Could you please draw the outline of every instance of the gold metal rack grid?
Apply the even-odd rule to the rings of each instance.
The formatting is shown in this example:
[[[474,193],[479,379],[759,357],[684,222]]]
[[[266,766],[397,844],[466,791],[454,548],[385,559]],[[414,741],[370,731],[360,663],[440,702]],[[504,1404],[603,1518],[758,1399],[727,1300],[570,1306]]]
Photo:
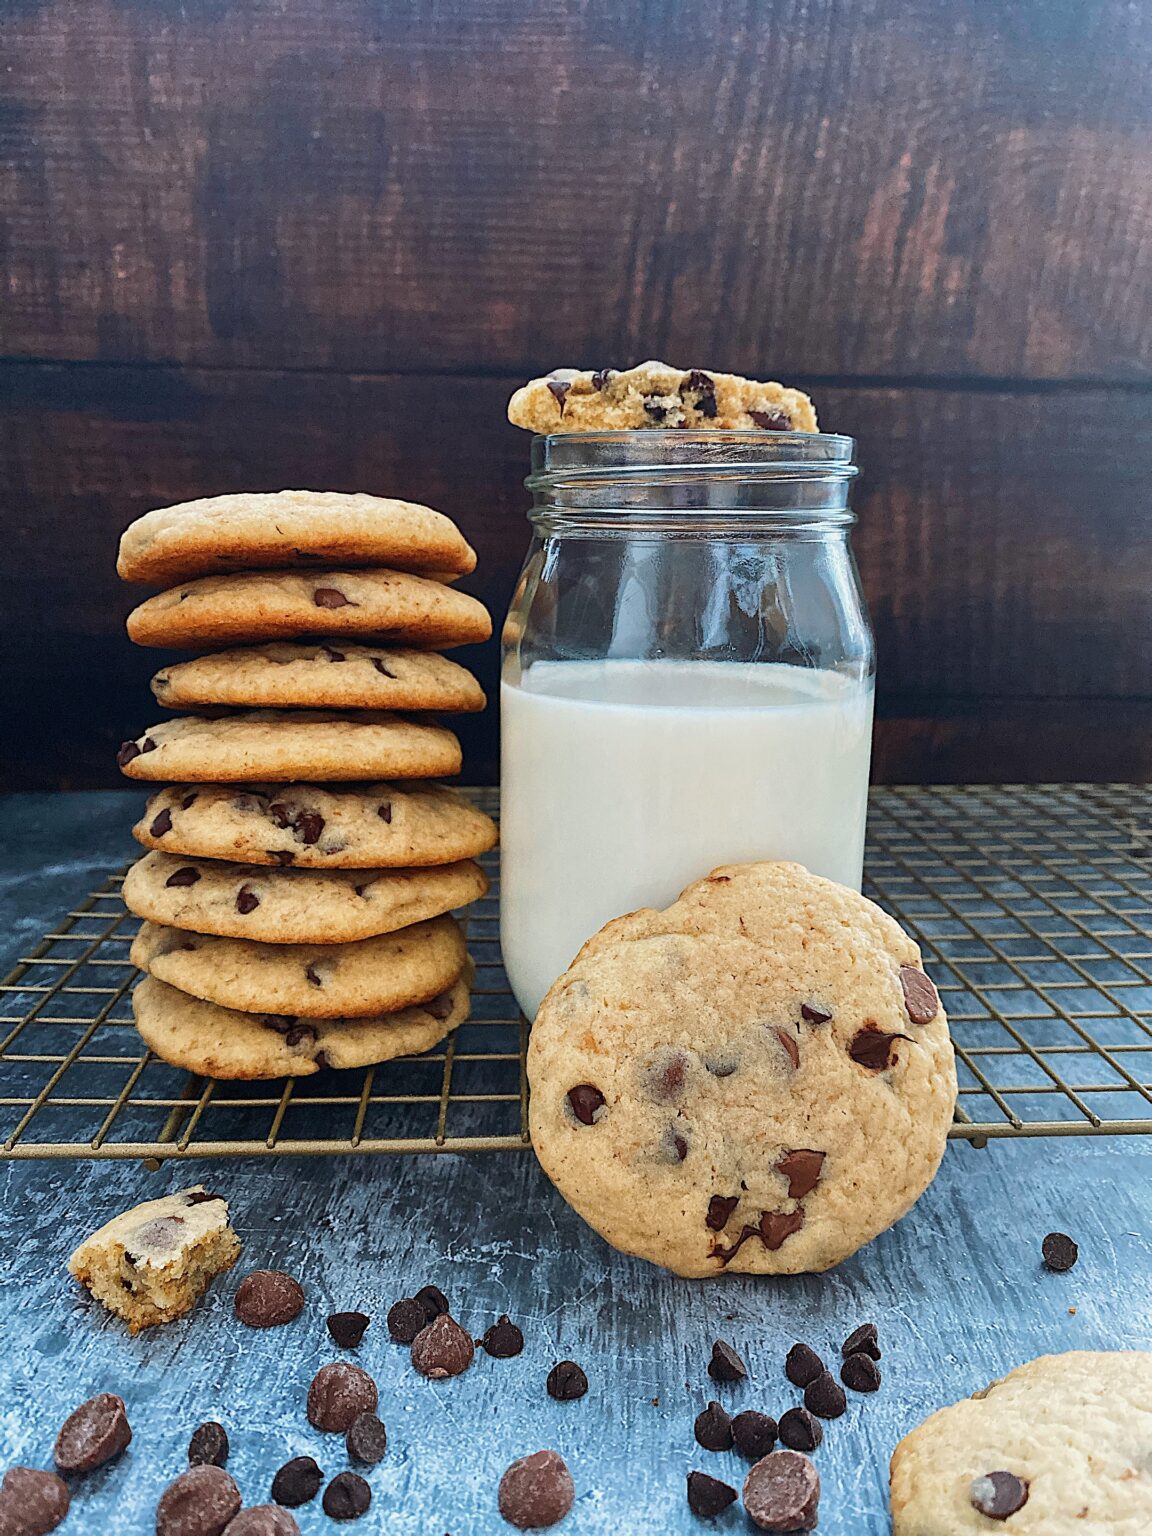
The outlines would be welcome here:
[[[889,788],[872,793],[866,890],[914,933],[945,1001],[958,1054],[960,1097],[952,1134],[981,1146],[994,1137],[1126,1134],[1152,1132],[1152,786],[1047,786]],[[498,858],[486,859],[493,891],[468,914],[469,942],[477,967],[472,1019],[436,1051],[373,1068],[273,1083],[219,1083],[168,1066],[144,1048],[131,1023],[130,992],[137,975],[126,956],[136,924],[122,906],[118,873],[58,923],[0,985],[0,1157],[164,1158],[186,1156],[509,1150],[527,1148],[526,1027],[506,986],[498,945]],[[494,791],[476,791],[479,802],[494,811]]]

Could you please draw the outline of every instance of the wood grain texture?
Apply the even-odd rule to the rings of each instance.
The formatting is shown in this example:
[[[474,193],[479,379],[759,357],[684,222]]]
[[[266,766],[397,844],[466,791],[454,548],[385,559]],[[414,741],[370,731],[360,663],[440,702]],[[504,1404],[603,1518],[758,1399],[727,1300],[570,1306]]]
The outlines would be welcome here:
[[[947,779],[1142,778],[1150,775],[1152,528],[1145,513],[1152,472],[1152,396],[1139,391],[1007,392],[861,389],[819,391],[826,422],[857,434],[865,473],[857,495],[856,549],[879,643],[878,773],[881,780]],[[528,439],[502,420],[510,380],[8,365],[0,370],[0,519],[4,526],[5,599],[0,628],[14,730],[5,752],[8,787],[111,785],[115,744],[157,716],[145,683],[162,658],[128,645],[122,619],[139,594],[117,582],[113,566],[119,531],[153,505],[231,490],[308,486],[401,495],[429,503],[456,518],[479,551],[479,571],[463,584],[503,615],[527,542],[525,473]],[[460,722],[469,778],[490,783],[495,774],[496,710]],[[496,642],[460,654],[494,691]]]
[[[1152,374],[1152,33],[1142,7],[1123,0],[949,0],[734,0],[723,9],[677,0],[622,7],[605,0],[194,0],[20,0],[6,8],[0,192],[9,215],[2,348],[8,356],[359,369],[529,370],[564,362],[601,367],[663,353],[685,362],[777,373],[1147,380]]]

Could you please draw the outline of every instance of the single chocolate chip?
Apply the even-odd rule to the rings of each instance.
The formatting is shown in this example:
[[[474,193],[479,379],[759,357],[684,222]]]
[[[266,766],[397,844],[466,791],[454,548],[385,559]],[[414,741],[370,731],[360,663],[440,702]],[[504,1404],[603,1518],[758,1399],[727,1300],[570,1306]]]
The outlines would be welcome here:
[[[116,758],[117,765],[122,768],[141,754],[141,750],[135,741],[129,740],[122,743],[117,751]]]
[[[520,1354],[524,1347],[524,1337],[520,1328],[511,1322],[506,1314],[502,1314],[495,1323],[488,1328],[480,1341],[482,1347],[492,1358],[511,1358]]]
[[[271,1488],[271,1497],[278,1504],[288,1507],[295,1508],[313,1499],[322,1485],[324,1475],[315,1460],[308,1456],[299,1456],[285,1463],[275,1474]]]
[[[1029,1496],[1029,1483],[1009,1471],[997,1470],[986,1474],[973,1480],[969,1493],[969,1501],[978,1512],[987,1518],[998,1521],[1006,1520],[1026,1504]]]
[[[823,1419],[830,1420],[842,1416],[846,1409],[846,1395],[842,1387],[828,1371],[824,1370],[804,1389],[804,1405],[812,1413]]]
[[[294,822],[294,834],[298,841],[309,846],[316,845],[325,827],[325,819],[319,812],[312,810],[301,810],[297,815]]]
[[[790,1449],[803,1452],[811,1452],[821,1444],[823,1437],[822,1426],[806,1407],[795,1407],[786,1411],[779,1420],[778,1432],[781,1442]]]
[[[391,824],[393,811],[391,802],[384,802],[378,806],[378,817],[387,824]]]
[[[371,1376],[358,1366],[348,1362],[338,1361],[323,1367],[317,1372],[308,1390],[307,1415],[309,1422],[322,1431],[345,1433],[359,1415],[376,1409],[378,1401],[377,1387]]]
[[[792,424],[790,416],[782,410],[757,411],[749,409],[748,414],[751,420],[761,429],[773,431],[791,431]]]
[[[1072,1238],[1063,1233],[1053,1232],[1045,1236],[1042,1243],[1042,1255],[1045,1266],[1052,1271],[1061,1273],[1066,1272],[1074,1266],[1078,1258],[1078,1246]]]
[[[329,662],[338,663],[346,661],[346,654],[328,646],[324,645],[320,647],[321,653],[326,656]]]
[[[784,1368],[787,1379],[797,1387],[803,1388],[816,1379],[825,1369],[824,1363],[818,1354],[805,1343],[798,1342],[791,1347],[787,1354]]]
[[[187,810],[194,804],[198,797],[199,791],[191,791],[184,796],[181,801],[181,808]]]
[[[330,1070],[332,1065],[329,1057],[326,1051],[322,1050],[316,1052],[314,1059],[319,1069],[326,1070]]]
[[[874,1361],[881,1358],[876,1324],[871,1322],[866,1322],[852,1331],[841,1346],[841,1353],[845,1358],[850,1355],[860,1353],[868,1354]]]
[[[370,1323],[370,1317],[357,1311],[331,1313],[326,1320],[328,1332],[338,1347],[344,1349],[353,1349],[359,1346]]]
[[[200,872],[191,867],[183,867],[173,872],[165,882],[166,888],[177,888],[190,887],[197,883],[201,877]]]
[[[687,1474],[687,1502],[692,1513],[701,1518],[712,1518],[731,1505],[737,1498],[736,1490],[723,1482],[704,1473],[693,1471]]]
[[[346,606],[353,605],[340,590],[330,587],[316,587],[314,591],[314,605],[324,609],[336,609]]]
[[[770,1251],[777,1251],[788,1238],[803,1227],[805,1218],[804,1211],[802,1207],[793,1212],[763,1212],[759,1223],[759,1236],[765,1247]]]
[[[708,1072],[717,1077],[724,1078],[732,1075],[737,1071],[738,1063],[735,1059],[727,1057],[706,1059],[704,1064]]]
[[[518,1528],[528,1530],[550,1527],[564,1518],[572,1507],[575,1490],[569,1470],[560,1455],[552,1450],[542,1450],[513,1462],[502,1475],[498,1490],[498,1507],[504,1519]]]
[[[747,1367],[731,1345],[722,1340],[716,1340],[713,1345],[708,1371],[709,1376],[718,1383],[731,1383],[747,1378]]]
[[[575,1361],[563,1360],[553,1366],[546,1379],[546,1390],[553,1399],[559,1401],[572,1401],[582,1397],[588,1392],[588,1380],[585,1372]]]
[[[289,1047],[294,1047],[303,1043],[316,1041],[319,1037],[316,1027],[312,1024],[301,1022],[296,1022],[284,1032],[285,1044]]]
[[[374,1465],[383,1459],[387,1445],[387,1434],[384,1424],[374,1412],[360,1413],[346,1432],[346,1447],[350,1458],[365,1464]]]
[[[845,1385],[855,1391],[865,1393],[875,1392],[881,1384],[881,1373],[874,1359],[869,1354],[859,1352],[847,1356],[843,1361],[840,1372],[841,1379]]]
[[[45,1536],[58,1527],[67,1514],[70,1506],[70,1493],[64,1481],[53,1473],[22,1467],[13,1467],[6,1472],[0,1485],[0,1530],[13,1536]]]
[[[733,1444],[732,1418],[720,1404],[713,1400],[696,1417],[694,1423],[694,1435],[696,1440],[703,1448],[716,1452],[728,1450]]]
[[[678,1161],[682,1162],[686,1159],[689,1149],[689,1145],[687,1139],[681,1134],[673,1132],[671,1138],[673,1151]]]
[[[374,669],[387,678],[395,680],[396,674],[388,669],[384,662],[378,658],[373,658],[372,663]]]
[[[157,1253],[171,1248],[181,1240],[183,1234],[184,1220],[178,1216],[163,1216],[145,1222],[130,1233],[131,1249],[125,1248],[125,1256],[131,1262],[148,1252]]]
[[[575,1116],[583,1125],[593,1125],[598,1111],[605,1105],[605,1096],[596,1086],[588,1084],[579,1084],[568,1090],[567,1099]]]
[[[935,986],[927,975],[917,967],[905,965],[900,967],[899,976],[904,996],[906,1012],[912,1023],[919,1026],[926,1026],[936,1017],[939,1010],[939,999]]]
[[[756,1410],[744,1410],[732,1420],[732,1437],[737,1450],[748,1459],[756,1460],[770,1453],[775,1446],[778,1430],[777,1422],[772,1416]]]
[[[777,1027],[775,1031],[776,1036],[789,1058],[791,1065],[794,1069],[799,1067],[800,1057],[799,1044],[794,1034],[789,1030]]]
[[[660,396],[650,396],[643,399],[643,406],[645,413],[657,423],[662,423],[666,421],[670,413],[670,409],[666,402]]]
[[[316,972],[313,966],[310,963],[305,969],[305,976],[309,983],[318,987],[323,985],[321,978]]]
[[[69,1415],[59,1431],[54,1448],[54,1459],[58,1470],[68,1474],[92,1471],[122,1453],[131,1441],[132,1435],[123,1400],[114,1394],[101,1393],[84,1402]]]
[[[682,1094],[685,1082],[688,1059],[681,1051],[662,1052],[656,1061],[650,1064],[646,1072],[645,1085],[648,1096],[660,1102],[676,1101]]]
[[[801,1016],[804,1021],[816,1025],[822,1024],[831,1020],[832,1014],[807,1003],[803,1003],[800,1007]]]
[[[172,817],[170,809],[164,808],[152,821],[149,831],[151,836],[158,838],[167,834],[172,828]]]
[[[730,1197],[715,1195],[710,1198],[705,1223],[709,1230],[719,1231],[723,1229],[739,1202],[739,1196]]]
[[[228,1436],[223,1426],[215,1421],[208,1421],[198,1426],[192,1434],[188,1449],[188,1457],[189,1465],[207,1465],[224,1466],[227,1461],[230,1449]]]
[[[430,1322],[436,1317],[449,1311],[449,1302],[443,1292],[437,1287],[433,1285],[427,1285],[420,1288],[415,1294],[414,1299],[424,1310],[426,1322]]]
[[[228,1473],[216,1466],[203,1465],[192,1467],[170,1483],[161,1496],[156,1510],[156,1536],[220,1536],[228,1524],[241,1509],[242,1501],[238,1487]]]
[[[696,408],[700,415],[710,419],[715,418],[718,411],[715,382],[710,375],[700,370],[691,370],[681,390],[682,397],[685,392],[697,393],[698,397]]]
[[[259,896],[247,886],[242,886],[237,895],[235,904],[237,911],[243,915],[247,915],[260,906],[261,902]]]
[[[776,1163],[776,1170],[789,1180],[788,1194],[790,1198],[800,1199],[809,1194],[819,1181],[825,1156],[825,1152],[808,1149],[793,1149]]]
[[[285,1273],[271,1270],[257,1270],[246,1275],[237,1288],[234,1300],[234,1311],[237,1318],[249,1327],[260,1329],[283,1325],[295,1319],[302,1310],[305,1302],[304,1292],[298,1281]]]
[[[296,855],[293,851],[287,850],[268,850],[269,857],[277,864],[283,866],[290,865],[295,862]]]
[[[616,370],[608,369],[601,369],[593,372],[591,379],[592,386],[598,392],[602,391]]]
[[[325,1490],[322,1501],[323,1510],[331,1518],[338,1521],[349,1521],[359,1518],[369,1509],[371,1502],[371,1490],[369,1484],[355,1472],[343,1471],[336,1475]]]
[[[294,1517],[274,1504],[263,1504],[243,1510],[226,1526],[223,1536],[300,1536],[300,1528]]]
[[[859,1031],[849,1045],[849,1054],[853,1061],[872,1071],[886,1070],[897,1063],[892,1050],[895,1042],[910,1038],[902,1034],[892,1033],[873,1028]]]
[[[461,1375],[471,1364],[476,1350],[472,1339],[447,1312],[436,1317],[418,1333],[412,1344],[412,1362],[415,1369],[430,1379],[440,1380]]]
[[[427,1325],[428,1316],[423,1306],[413,1298],[404,1298],[393,1304],[387,1315],[386,1324],[390,1335],[394,1341],[404,1344],[411,1344],[419,1332]]]
[[[742,1492],[745,1509],[750,1519],[763,1529],[775,1532],[798,1532],[813,1530],[817,1523],[820,1492],[819,1473],[808,1457],[792,1450],[772,1452],[753,1466],[746,1477]]]
[[[189,1190],[184,1196],[186,1205],[191,1206],[198,1204],[224,1200],[224,1196],[216,1192],[201,1190]]]
[[[570,381],[561,380],[547,380],[547,387],[557,402],[562,417],[563,415],[566,397],[571,387]]]
[[[448,1018],[452,1010],[453,1004],[453,995],[451,991],[446,991],[419,1006],[434,1018],[442,1021]]]

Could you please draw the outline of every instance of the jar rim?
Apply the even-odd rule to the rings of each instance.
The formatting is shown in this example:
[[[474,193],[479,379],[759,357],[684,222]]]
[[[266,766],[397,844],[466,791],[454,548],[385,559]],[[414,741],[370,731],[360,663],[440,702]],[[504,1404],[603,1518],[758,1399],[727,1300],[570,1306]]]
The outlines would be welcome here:
[[[710,477],[733,479],[756,477],[849,480],[856,476],[855,439],[843,434],[792,432],[644,428],[626,430],[586,431],[535,436],[532,441],[532,471],[524,483],[533,492],[606,479],[640,477],[671,471],[679,478]]]

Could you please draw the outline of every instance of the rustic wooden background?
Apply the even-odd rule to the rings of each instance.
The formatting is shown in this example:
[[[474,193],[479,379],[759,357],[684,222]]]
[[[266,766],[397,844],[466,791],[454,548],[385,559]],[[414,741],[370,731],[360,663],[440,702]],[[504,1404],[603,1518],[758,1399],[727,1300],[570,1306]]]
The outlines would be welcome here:
[[[5,217],[0,350],[0,541],[7,787],[114,784],[113,746],[152,717],[145,681],[157,657],[128,646],[120,623],[133,599],[112,574],[117,533],[139,511],[181,498],[241,488],[356,488],[426,500],[458,518],[482,554],[476,590],[502,610],[525,544],[525,438],[502,422],[513,384],[553,364],[614,365],[648,356],[776,375],[813,389],[825,423],[861,439],[858,552],[880,643],[877,776],[886,780],[1152,777],[1152,28],[1147,5],[1105,0],[649,0],[8,0],[0,10],[0,206]],[[466,727],[472,778],[494,775],[495,717]],[[474,659],[489,684],[496,673],[492,647]]]

